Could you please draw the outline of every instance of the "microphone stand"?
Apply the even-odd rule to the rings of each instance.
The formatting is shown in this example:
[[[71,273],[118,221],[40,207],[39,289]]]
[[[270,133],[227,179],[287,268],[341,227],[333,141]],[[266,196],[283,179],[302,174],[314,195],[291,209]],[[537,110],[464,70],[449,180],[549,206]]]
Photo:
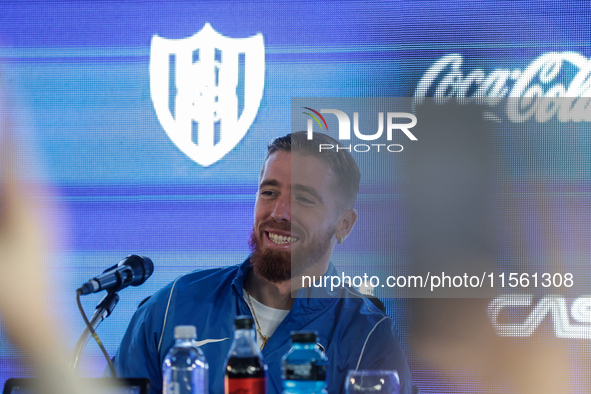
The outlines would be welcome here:
[[[90,324],[95,331],[99,324],[112,313],[119,300],[119,295],[115,292],[108,292],[107,294],[100,302],[97,306],[94,314],[90,321]],[[70,364],[70,368],[75,372],[78,368],[82,353],[90,337],[90,330],[86,326],[75,346]]]

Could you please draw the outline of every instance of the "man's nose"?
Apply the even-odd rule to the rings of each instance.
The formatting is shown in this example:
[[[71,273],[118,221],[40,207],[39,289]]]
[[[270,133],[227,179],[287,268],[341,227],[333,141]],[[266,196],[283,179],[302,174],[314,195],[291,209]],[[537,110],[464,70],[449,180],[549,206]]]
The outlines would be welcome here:
[[[274,210],[271,216],[274,220],[279,221],[291,221],[291,197],[288,195],[281,195],[278,199]]]

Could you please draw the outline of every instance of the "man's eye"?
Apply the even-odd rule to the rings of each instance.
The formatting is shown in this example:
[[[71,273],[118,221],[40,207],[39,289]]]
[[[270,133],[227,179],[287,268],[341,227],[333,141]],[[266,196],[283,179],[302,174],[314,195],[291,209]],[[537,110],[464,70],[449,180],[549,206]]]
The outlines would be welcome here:
[[[266,190],[267,191],[262,191],[260,194],[260,195],[268,197],[273,196],[276,194],[272,191]]]
[[[307,198],[302,196],[295,197],[297,198],[295,199],[299,202],[307,204],[311,204],[315,203],[311,200]]]

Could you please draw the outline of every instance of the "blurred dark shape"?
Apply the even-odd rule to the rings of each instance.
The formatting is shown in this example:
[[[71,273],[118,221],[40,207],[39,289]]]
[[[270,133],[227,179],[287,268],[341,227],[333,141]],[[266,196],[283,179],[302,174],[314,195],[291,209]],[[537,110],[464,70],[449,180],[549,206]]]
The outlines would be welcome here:
[[[416,134],[422,137],[409,153],[409,201],[411,213],[413,270],[417,273],[466,272],[491,272],[495,267],[495,248],[499,235],[493,225],[495,212],[491,178],[492,156],[492,139],[487,130],[491,123],[483,117],[483,109],[473,104],[459,104],[454,101],[444,104],[435,104],[431,101],[417,108]],[[438,298],[429,298],[429,293],[417,293],[418,298],[413,301],[413,328],[412,345],[417,355],[430,369],[440,369],[443,378],[452,381],[462,375],[461,381],[484,372],[496,376],[501,387],[508,387],[509,392],[524,394],[547,394],[564,393],[567,382],[564,369],[568,349],[551,336],[532,338],[506,338],[497,336],[487,313],[487,308],[493,295],[462,288],[457,292],[442,292]],[[478,379],[474,379],[470,387],[478,387]]]

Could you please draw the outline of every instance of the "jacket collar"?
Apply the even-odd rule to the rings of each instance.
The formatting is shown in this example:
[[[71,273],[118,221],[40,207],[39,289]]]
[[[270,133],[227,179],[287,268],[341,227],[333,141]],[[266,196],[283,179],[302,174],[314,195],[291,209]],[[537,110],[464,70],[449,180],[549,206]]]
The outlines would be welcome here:
[[[326,306],[333,303],[337,298],[347,298],[348,292],[344,287],[338,287],[331,291],[330,286],[330,281],[327,281],[328,286],[313,287],[303,288],[298,290],[292,309],[297,306],[309,310],[317,310],[326,308]],[[236,296],[242,298],[243,293],[244,283],[250,269],[250,256],[243,263],[239,265],[235,276],[232,282],[232,290]],[[327,273],[323,276],[340,276],[340,273],[331,262],[329,266]]]
[[[237,270],[236,275],[232,281],[232,291],[238,296],[242,297],[243,292],[244,282],[248,273],[250,269],[250,257],[248,257],[243,263],[239,265]]]

